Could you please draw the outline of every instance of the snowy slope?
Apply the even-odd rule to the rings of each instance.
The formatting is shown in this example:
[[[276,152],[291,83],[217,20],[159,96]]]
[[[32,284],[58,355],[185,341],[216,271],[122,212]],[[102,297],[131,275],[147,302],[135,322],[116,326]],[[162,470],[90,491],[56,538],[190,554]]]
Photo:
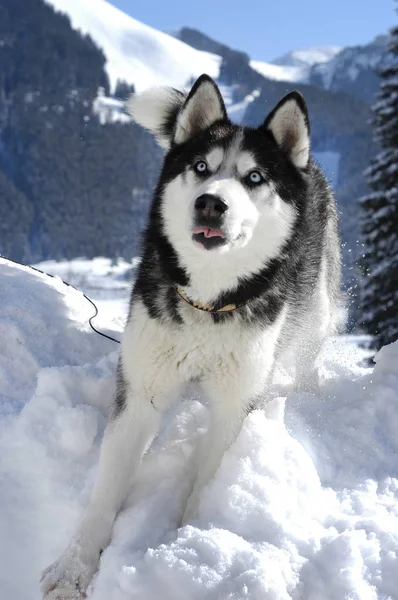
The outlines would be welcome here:
[[[68,283],[81,291],[94,301],[98,308],[99,313],[93,323],[96,328],[104,332],[109,328],[117,331],[116,339],[120,339],[120,334],[123,328],[128,311],[128,304],[131,286],[131,282],[135,276],[135,270],[139,263],[139,258],[134,258],[131,264],[120,258],[115,262],[108,258],[99,257],[92,260],[80,258],[67,261],[44,261],[34,266],[39,269]]]
[[[334,58],[342,49],[340,46],[316,46],[303,49],[294,50],[272,61],[272,63],[276,65],[296,67],[309,66],[313,66],[313,65],[327,62]]]
[[[172,85],[176,87],[183,87],[191,79],[205,72],[216,78],[219,72],[220,57],[206,52],[201,52],[166,34],[156,30],[137,21],[104,0],[46,0],[57,9],[68,14],[74,28],[80,29],[84,33],[88,33],[103,50],[107,59],[106,67],[113,88],[118,78],[133,83],[138,91],[151,86],[164,85]]]
[[[220,56],[198,50],[173,37],[141,23],[115,7],[105,0],[46,0],[57,9],[68,14],[74,27],[90,35],[103,50],[107,59],[106,67],[113,88],[118,78],[133,83],[138,91],[152,86],[169,85],[182,88],[190,81],[203,73],[207,73],[214,78],[218,78],[221,60]],[[271,79],[301,82],[307,82],[312,65],[326,63],[336,56],[341,49],[333,46],[325,46],[293,51],[270,63],[254,60],[250,61],[250,66],[262,75]]]
[[[325,382],[317,397],[292,392],[288,374],[281,374],[266,412],[256,411],[246,418],[242,431],[203,496],[198,519],[181,529],[178,524],[192,480],[195,450],[207,425],[208,411],[198,400],[197,390],[190,390],[164,421],[161,432],[145,459],[125,511],[117,520],[111,545],[102,556],[100,569],[88,597],[92,600],[323,600],[396,600],[398,585],[398,343],[381,350],[374,371],[357,366],[362,354],[348,337],[332,341],[322,356],[321,365]],[[83,511],[95,474],[99,447],[112,392],[118,347],[87,329],[87,319],[92,309],[82,295],[59,282],[0,259],[0,532],[0,597],[9,600],[39,600],[38,573],[63,550]],[[96,264],[97,282],[104,265]]]
[[[279,81],[306,82],[308,75],[308,68],[305,66],[288,66],[278,65],[261,61],[253,60],[250,63],[250,67],[265,77]]]

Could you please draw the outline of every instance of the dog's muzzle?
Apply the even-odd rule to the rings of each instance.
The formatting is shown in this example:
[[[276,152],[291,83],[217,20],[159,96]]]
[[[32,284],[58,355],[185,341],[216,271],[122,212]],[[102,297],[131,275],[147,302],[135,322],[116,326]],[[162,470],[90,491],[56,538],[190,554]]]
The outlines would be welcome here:
[[[193,240],[199,244],[207,250],[218,247],[226,243],[226,238],[223,229],[224,216],[228,208],[228,204],[219,196],[211,194],[203,194],[196,199],[194,206],[195,213],[194,218]]]

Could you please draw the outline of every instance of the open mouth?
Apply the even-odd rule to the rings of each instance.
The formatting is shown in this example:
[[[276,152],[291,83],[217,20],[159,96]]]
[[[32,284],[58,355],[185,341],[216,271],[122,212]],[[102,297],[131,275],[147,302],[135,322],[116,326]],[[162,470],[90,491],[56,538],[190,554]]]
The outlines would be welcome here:
[[[203,226],[195,227],[193,231],[192,239],[203,247],[208,250],[224,245],[226,242],[225,236],[221,230]]]

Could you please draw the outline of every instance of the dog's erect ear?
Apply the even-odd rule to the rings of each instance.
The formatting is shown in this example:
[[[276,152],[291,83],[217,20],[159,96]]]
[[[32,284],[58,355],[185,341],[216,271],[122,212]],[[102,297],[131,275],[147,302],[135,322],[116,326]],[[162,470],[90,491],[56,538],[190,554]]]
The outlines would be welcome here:
[[[204,74],[200,76],[191,89],[177,118],[174,136],[174,141],[177,145],[183,143],[197,134],[201,131],[206,129],[219,120],[228,119],[227,114],[223,99],[216,84],[209,76]]]
[[[194,84],[189,94],[185,94],[173,88],[152,88],[140,93],[133,94],[127,101],[125,105],[127,111],[136,122],[154,134],[159,144],[165,149],[169,149],[172,143],[181,144],[218,120],[228,118],[223,100],[216,84],[208,75],[202,75]]]
[[[287,155],[292,163],[299,168],[305,168],[308,164],[310,152],[310,130],[307,107],[303,97],[299,92],[295,91],[288,94],[280,101],[267,118],[264,125],[272,134],[277,144]]]
[[[178,113],[184,104],[186,98],[185,94],[173,88],[151,88],[142,92],[133,94],[127,101],[125,105],[127,111],[133,118],[136,122],[153,133],[160,145],[167,150],[170,146],[173,138]]]

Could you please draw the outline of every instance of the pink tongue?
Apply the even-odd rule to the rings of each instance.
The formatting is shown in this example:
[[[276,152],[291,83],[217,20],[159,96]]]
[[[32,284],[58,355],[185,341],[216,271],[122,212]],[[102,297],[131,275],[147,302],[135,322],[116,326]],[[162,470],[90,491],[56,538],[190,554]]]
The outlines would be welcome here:
[[[202,233],[204,234],[206,238],[217,237],[219,237],[224,238],[224,237],[223,233],[219,230],[215,229],[211,229],[207,227],[198,227],[194,229],[194,233],[197,234]]]

